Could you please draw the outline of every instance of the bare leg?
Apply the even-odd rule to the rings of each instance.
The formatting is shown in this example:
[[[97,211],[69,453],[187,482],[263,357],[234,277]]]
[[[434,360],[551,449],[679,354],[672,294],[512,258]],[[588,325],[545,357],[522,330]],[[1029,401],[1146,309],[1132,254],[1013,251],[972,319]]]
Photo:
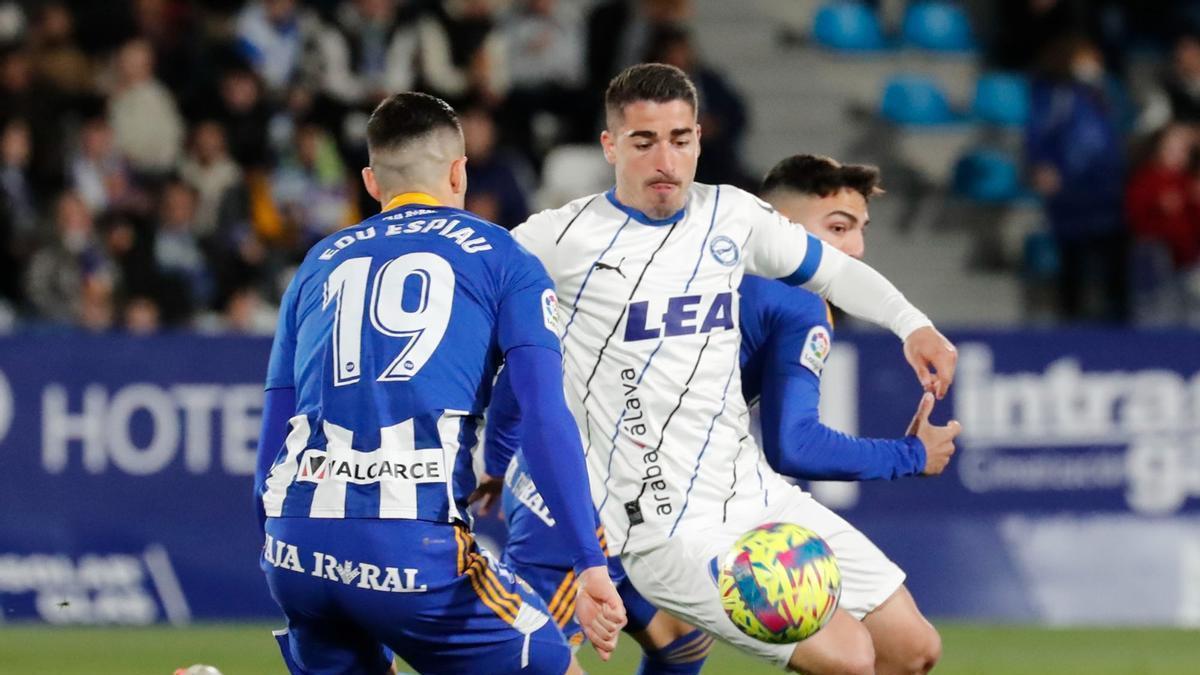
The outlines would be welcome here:
[[[870,634],[861,622],[842,609],[838,609],[830,621],[819,632],[796,645],[788,664],[791,670],[812,675],[869,675],[875,672],[876,657]]]
[[[929,672],[940,659],[942,648],[939,634],[920,612],[907,588],[902,585],[891,597],[865,617],[862,623],[869,632],[874,645],[876,672],[880,675],[923,674]]]

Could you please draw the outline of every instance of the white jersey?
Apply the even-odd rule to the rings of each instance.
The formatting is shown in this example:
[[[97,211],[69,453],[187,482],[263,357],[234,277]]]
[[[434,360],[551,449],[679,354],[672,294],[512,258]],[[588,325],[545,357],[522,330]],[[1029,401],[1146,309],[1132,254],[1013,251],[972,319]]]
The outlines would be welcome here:
[[[735,187],[693,184],[683,216],[655,221],[618,203],[612,192],[573,201],[564,207],[536,214],[512,232],[518,241],[540,258],[557,286],[559,302],[558,324],[563,343],[566,396],[583,437],[593,497],[605,526],[610,554],[634,552],[655,546],[676,533],[703,530],[717,524],[750,520],[768,505],[771,491],[789,487],[767,464],[748,429],[748,412],[740,390],[738,287],[745,272],[822,287],[845,256],[811,236],[752,195]]]

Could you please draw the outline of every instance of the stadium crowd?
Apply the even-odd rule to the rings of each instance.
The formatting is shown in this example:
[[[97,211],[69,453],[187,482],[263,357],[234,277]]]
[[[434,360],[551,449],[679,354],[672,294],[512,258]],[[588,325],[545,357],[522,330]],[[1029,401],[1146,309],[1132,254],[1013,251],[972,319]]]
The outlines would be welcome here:
[[[292,270],[315,240],[376,210],[357,177],[366,160],[365,121],[372,107],[389,91],[425,90],[451,101],[462,115],[470,160],[469,209],[510,228],[528,216],[548,150],[564,143],[595,143],[603,85],[620,68],[645,59],[671,63],[687,70],[700,88],[704,145],[697,180],[753,187],[754,179],[738,150],[750,116],[735,88],[701,58],[688,27],[695,9],[691,0],[302,0],[6,0],[0,11],[0,329],[69,327],[149,333],[164,329],[270,333],[279,294]],[[1185,27],[1200,27],[1196,2],[1079,2],[1075,0],[964,1],[975,17],[986,13],[984,65],[1030,75],[1032,109],[1024,140],[1025,178],[1040,197],[1054,248],[1059,317],[1124,322],[1130,318],[1130,291],[1145,260],[1168,267],[1183,296],[1199,296],[1200,219],[1200,38]],[[1138,81],[1127,64],[1148,52],[1164,63],[1161,77]],[[898,0],[866,3],[894,15]]]
[[[294,268],[312,242],[379,209],[362,190],[358,169],[366,164],[365,125],[368,113],[389,92],[416,88],[449,99],[462,114],[470,158],[470,209],[509,228],[524,220],[546,150],[562,142],[594,142],[603,85],[618,69],[649,57],[669,61],[692,71],[706,92],[706,114],[714,131],[701,171],[709,181],[746,183],[734,147],[746,121],[742,104],[719,76],[699,65],[685,24],[692,10],[688,0],[586,3],[568,0],[402,0],[250,1],[125,0],[113,2],[4,2],[0,13],[0,326],[81,326],[92,331],[122,330],[142,334],[173,328],[269,334],[274,324],[274,304]]]

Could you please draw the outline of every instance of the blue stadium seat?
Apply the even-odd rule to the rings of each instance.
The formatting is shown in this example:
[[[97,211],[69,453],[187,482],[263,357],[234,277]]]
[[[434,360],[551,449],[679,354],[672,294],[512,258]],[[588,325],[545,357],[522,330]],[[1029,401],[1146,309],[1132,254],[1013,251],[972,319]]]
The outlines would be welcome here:
[[[1021,74],[1008,72],[993,72],[984,74],[978,79],[972,106],[973,117],[982,122],[1002,126],[1023,126],[1028,119],[1030,107],[1029,81]]]
[[[1049,231],[1040,230],[1029,233],[1023,242],[1022,259],[1022,273],[1027,279],[1046,281],[1054,279],[1058,274],[1060,266],[1060,261],[1058,245]]]
[[[973,37],[969,19],[965,11],[955,3],[930,0],[911,3],[906,10],[902,26],[902,37],[905,45],[938,52],[955,53],[971,52],[975,50],[976,43]]]
[[[1016,162],[1003,152],[985,148],[976,148],[966,152],[955,164],[952,177],[952,188],[955,195],[977,202],[993,204],[1002,204],[1016,200],[1025,196],[1020,177],[1020,170]]]
[[[880,115],[886,120],[895,124],[925,126],[941,125],[957,121],[961,118],[952,110],[947,97],[939,82],[931,76],[920,74],[901,74],[892,76],[885,84],[880,107]]]
[[[838,1],[824,5],[817,13],[814,21],[813,35],[817,43],[826,48],[838,51],[855,52],[865,52],[883,49],[885,45],[879,21],[872,9],[861,3]]]

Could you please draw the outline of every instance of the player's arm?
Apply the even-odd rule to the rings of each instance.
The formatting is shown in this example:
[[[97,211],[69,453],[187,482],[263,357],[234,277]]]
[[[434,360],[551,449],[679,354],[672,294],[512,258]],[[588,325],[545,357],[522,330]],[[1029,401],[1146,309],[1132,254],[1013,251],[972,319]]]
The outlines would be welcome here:
[[[485,473],[491,476],[503,476],[512,458],[520,447],[520,428],[521,420],[520,407],[512,383],[509,367],[506,365],[500,372],[495,383],[487,413],[487,424],[485,433],[484,462]]]
[[[507,365],[500,372],[493,387],[492,397],[488,407],[484,446],[484,471],[475,490],[469,497],[469,502],[477,507],[477,513],[482,516],[488,515],[499,505],[502,495],[504,477],[512,458],[520,447],[520,411],[518,402],[513,391]]]
[[[530,475],[573,552],[573,566],[581,583],[576,609],[578,619],[602,658],[607,659],[616,645],[617,634],[625,622],[625,609],[608,575],[607,562],[594,531],[594,510],[579,432],[564,398],[561,352],[557,332],[556,300],[552,285],[541,264],[523,249],[515,245],[506,270],[505,291],[499,307],[498,338],[521,415],[520,440]]]
[[[819,418],[820,374],[826,355],[814,348],[809,335],[815,331],[828,331],[827,326],[802,324],[793,328],[781,328],[770,356],[763,369],[764,376],[759,404],[764,453],[772,467],[784,475],[811,480],[851,480],[890,479],[922,473],[926,460],[924,444],[914,435],[895,439],[879,439],[855,437],[835,430],[821,423]]]
[[[747,272],[778,279],[790,285],[804,287],[817,293],[850,314],[888,328],[903,340],[905,355],[925,389],[940,397],[944,395],[953,379],[957,358],[953,345],[933,327],[932,322],[905,298],[891,282],[867,265],[833,248],[784,218],[764,203],[759,202],[757,207],[747,205],[747,211],[755,214],[752,232],[747,242]]]
[[[270,470],[286,438],[288,421],[295,413],[296,397],[295,393],[294,370],[296,346],[296,311],[300,283],[298,274],[289,285],[281,301],[279,319],[270,354],[266,381],[262,423],[257,449],[254,482],[254,494],[255,508],[260,529],[264,527],[266,516],[262,499],[263,489]]]

